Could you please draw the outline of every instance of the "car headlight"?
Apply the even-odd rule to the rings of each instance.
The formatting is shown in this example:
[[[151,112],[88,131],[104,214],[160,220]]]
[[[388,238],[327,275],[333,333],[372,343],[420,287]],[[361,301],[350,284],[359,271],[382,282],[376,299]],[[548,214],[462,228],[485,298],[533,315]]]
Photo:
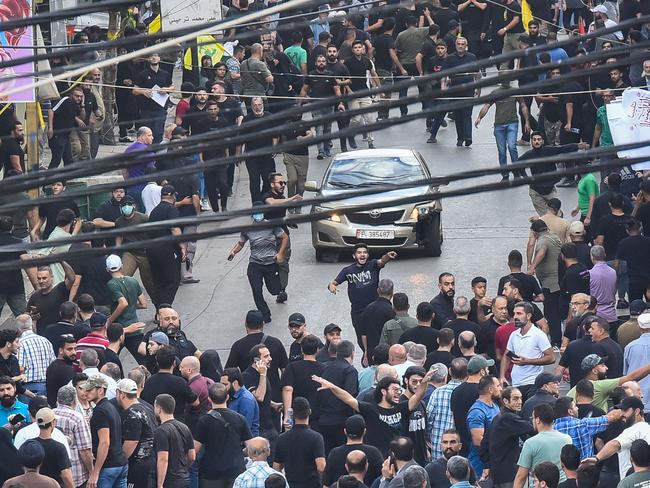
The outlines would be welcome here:
[[[328,220],[335,223],[341,223],[341,218],[338,214],[334,213],[333,213],[326,219]],[[321,207],[315,206],[314,209],[314,213],[317,213],[331,211],[332,209]]]
[[[413,222],[417,222],[418,219],[423,217],[427,215],[433,211],[433,207],[429,205],[424,206],[416,206],[412,211],[407,221]]]

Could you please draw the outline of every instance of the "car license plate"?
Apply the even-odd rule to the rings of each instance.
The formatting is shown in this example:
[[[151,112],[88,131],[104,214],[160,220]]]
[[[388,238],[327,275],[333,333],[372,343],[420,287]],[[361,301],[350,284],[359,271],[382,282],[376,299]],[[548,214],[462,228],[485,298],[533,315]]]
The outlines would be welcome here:
[[[394,239],[394,230],[367,230],[357,229],[356,232],[356,239]]]

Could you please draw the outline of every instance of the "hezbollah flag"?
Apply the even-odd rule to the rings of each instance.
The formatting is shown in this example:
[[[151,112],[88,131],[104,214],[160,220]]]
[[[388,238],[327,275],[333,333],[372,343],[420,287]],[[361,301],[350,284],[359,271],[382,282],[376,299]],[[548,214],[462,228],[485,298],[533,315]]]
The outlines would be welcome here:
[[[215,37],[211,35],[203,35],[196,38],[196,44],[187,48],[183,57],[183,82],[189,81],[198,86],[200,69],[200,61],[206,54],[212,58],[213,65],[219,62],[223,57],[226,51],[223,45],[216,41]]]
[[[534,18],[532,14],[532,11],[528,2],[528,0],[522,0],[521,4],[522,8],[522,19],[523,25],[527,33],[528,29],[528,25],[529,21],[533,20]]]

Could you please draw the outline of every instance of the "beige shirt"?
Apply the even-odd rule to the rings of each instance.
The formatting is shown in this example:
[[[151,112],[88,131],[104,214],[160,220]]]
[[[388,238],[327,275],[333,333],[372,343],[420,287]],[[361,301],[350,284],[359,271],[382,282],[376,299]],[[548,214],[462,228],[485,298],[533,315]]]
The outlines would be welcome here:
[[[566,242],[570,242],[568,231],[570,225],[568,221],[556,215],[550,214],[548,213],[539,218],[546,223],[548,228],[550,232],[556,235],[560,240],[563,245]]]
[[[623,350],[631,342],[637,339],[641,336],[641,329],[639,328],[638,321],[636,317],[629,320],[620,326],[617,330],[617,341]]]

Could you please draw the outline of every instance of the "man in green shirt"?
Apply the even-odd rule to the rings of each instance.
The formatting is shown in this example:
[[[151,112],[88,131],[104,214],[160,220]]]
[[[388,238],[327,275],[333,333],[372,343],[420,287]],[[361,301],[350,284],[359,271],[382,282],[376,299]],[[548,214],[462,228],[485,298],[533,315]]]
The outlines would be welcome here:
[[[139,283],[134,277],[125,276],[122,272],[122,261],[118,255],[111,255],[106,258],[106,267],[112,277],[107,284],[112,301],[112,311],[106,322],[106,328],[116,321],[124,327],[125,339],[124,344],[138,362],[142,359],[137,351],[142,338],[143,330],[145,326],[144,322],[139,322],[136,311],[138,308],[143,309],[147,307],[146,299]]]
[[[303,47],[302,49],[303,35],[299,30],[292,33],[292,45],[284,50],[284,52],[291,61],[294,66],[300,70],[303,75],[307,75],[307,52]]]
[[[570,213],[574,217],[580,213],[582,221],[587,231],[591,223],[591,219],[594,203],[599,194],[599,185],[594,174],[590,172],[582,175],[578,183],[577,189],[578,193],[578,206]]]
[[[614,145],[614,144],[607,117],[607,106],[615,97],[614,93],[610,90],[605,90],[602,95],[605,105],[599,107],[596,113],[596,124],[592,147],[609,147]]]
[[[610,394],[616,387],[620,386],[629,381],[638,381],[650,375],[650,364],[629,372],[627,375],[618,378],[610,379],[606,379],[606,375],[608,369],[603,358],[596,354],[590,354],[583,359],[580,366],[585,373],[585,378],[591,381],[594,387],[594,395],[591,404],[605,411],[608,411],[608,399]],[[567,396],[575,399],[576,395],[576,389],[574,386],[567,394]]]

